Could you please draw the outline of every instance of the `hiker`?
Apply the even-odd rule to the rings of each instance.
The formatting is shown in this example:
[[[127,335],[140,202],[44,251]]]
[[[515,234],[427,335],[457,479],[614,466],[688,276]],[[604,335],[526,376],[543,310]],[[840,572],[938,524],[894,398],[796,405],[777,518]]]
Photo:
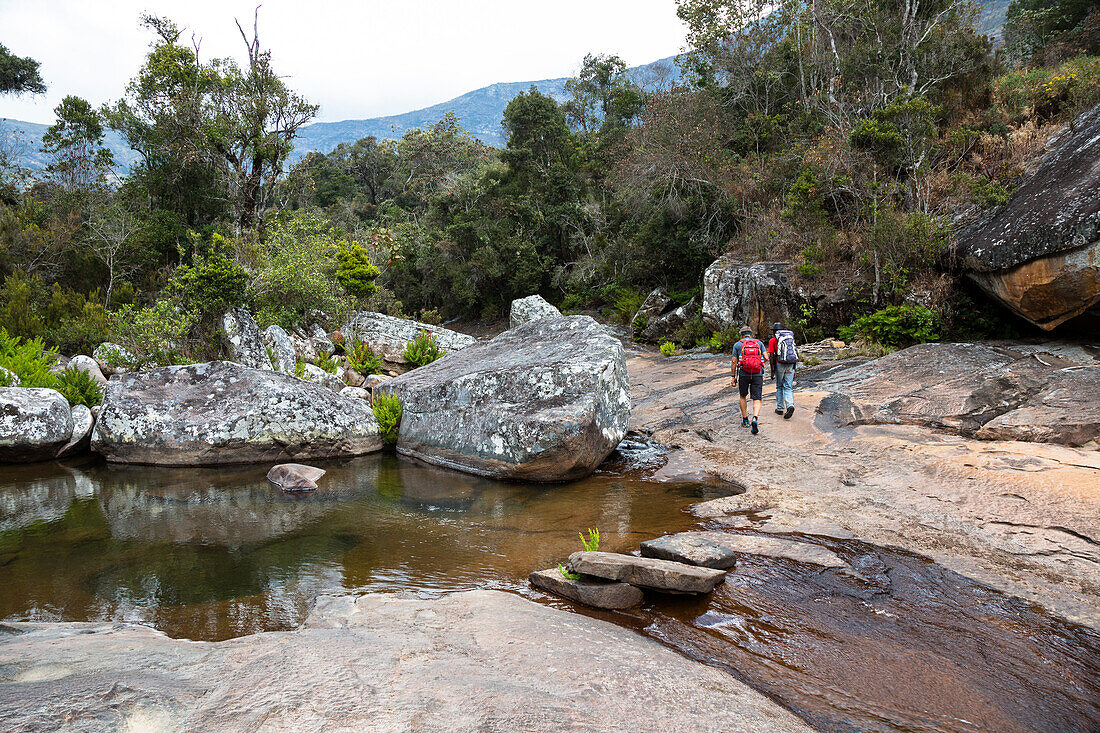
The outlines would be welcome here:
[[[740,329],[741,340],[734,345],[731,367],[731,375],[735,380],[740,397],[740,408],[742,416],[742,427],[750,427],[746,398],[750,395],[753,402],[753,414],[751,422],[751,431],[754,435],[759,432],[758,421],[762,399],[764,366],[768,359],[763,343],[754,337],[751,327],[745,326]]]
[[[773,337],[769,340],[768,350],[770,358],[771,372],[776,385],[776,414],[782,414],[785,419],[790,419],[794,413],[793,396],[793,381],[798,358],[793,331],[783,329],[782,323],[777,322],[773,324]]]

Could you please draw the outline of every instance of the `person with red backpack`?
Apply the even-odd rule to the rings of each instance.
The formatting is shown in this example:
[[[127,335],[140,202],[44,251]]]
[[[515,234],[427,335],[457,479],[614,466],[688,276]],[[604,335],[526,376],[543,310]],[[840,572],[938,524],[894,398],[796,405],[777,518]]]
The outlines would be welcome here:
[[[753,414],[751,422],[751,431],[755,436],[759,431],[758,420],[762,402],[763,377],[765,366],[768,362],[768,356],[763,343],[754,337],[751,328],[745,326],[740,330],[741,340],[734,345],[731,366],[731,373],[740,395],[740,406],[742,417],[742,427],[750,427],[746,398],[751,396],[753,403]]]

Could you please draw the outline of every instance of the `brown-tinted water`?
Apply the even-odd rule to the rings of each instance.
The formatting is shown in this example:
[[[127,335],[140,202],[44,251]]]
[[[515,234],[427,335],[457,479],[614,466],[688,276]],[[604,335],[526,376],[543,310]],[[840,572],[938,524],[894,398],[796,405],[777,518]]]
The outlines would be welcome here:
[[[826,545],[849,563],[850,568],[825,570],[784,560],[746,557],[710,598],[648,596],[646,606],[631,612],[603,613],[582,609],[529,588],[525,577],[534,568],[551,567],[579,547],[578,529],[599,527],[603,549],[632,552],[645,539],[698,525],[687,507],[721,490],[645,481],[645,463],[655,457],[642,446],[630,443],[616,461],[585,481],[559,486],[528,486],[487,481],[381,455],[331,464],[318,492],[287,495],[266,483],[264,468],[179,469],[108,467],[101,463],[5,466],[0,469],[0,619],[123,620],[148,623],[174,636],[211,640],[298,626],[318,594],[346,592],[399,592],[429,597],[457,590],[494,587],[627,625],[692,657],[726,670],[785,705],[821,730],[985,731],[1100,731],[1100,635],[907,553],[852,541],[800,538]]]

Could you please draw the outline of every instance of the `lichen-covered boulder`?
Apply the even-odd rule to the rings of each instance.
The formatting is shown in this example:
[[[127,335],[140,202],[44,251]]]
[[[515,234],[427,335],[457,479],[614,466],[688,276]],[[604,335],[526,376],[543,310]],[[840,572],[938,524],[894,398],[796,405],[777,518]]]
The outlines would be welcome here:
[[[374,452],[382,448],[378,425],[370,406],[362,401],[343,397],[331,389],[273,371],[252,369],[232,362],[214,362],[181,366],[171,366],[125,375],[110,382],[92,437],[92,449],[114,462],[166,465],[213,465],[347,457]]]
[[[69,441],[57,452],[56,458],[64,458],[84,454],[89,450],[91,434],[94,426],[94,418],[90,408],[84,405],[77,405],[72,407],[71,411],[73,423],[73,429]]]
[[[1097,306],[1100,301],[1100,104],[1084,113],[1055,140],[1033,174],[1021,184],[1004,207],[993,210],[964,226],[957,236],[957,252],[971,279],[1023,318],[1047,331]]]
[[[649,293],[631,320],[632,331],[639,336],[649,323],[666,312],[672,303],[671,297],[662,287],[658,287]]]
[[[696,299],[692,298],[686,303],[665,314],[657,316],[650,320],[642,331],[642,338],[647,341],[654,342],[668,336],[685,325],[698,311]]]
[[[275,370],[286,374],[293,374],[295,369],[296,355],[294,344],[287,332],[280,325],[272,324],[263,331],[263,343],[270,352],[272,365]]]
[[[347,385],[337,376],[313,364],[306,363],[302,365],[302,378],[310,382],[324,386],[339,393]]]
[[[513,328],[528,322],[542,318],[553,317],[558,317],[562,315],[560,311],[541,296],[536,294],[524,298],[513,300],[510,309],[510,327]]]
[[[335,345],[323,327],[314,322],[309,328],[309,336],[315,351],[319,354],[329,356],[333,354],[335,350]]]
[[[231,361],[256,369],[273,369],[272,362],[265,347],[263,335],[251,314],[243,308],[232,308],[223,315],[222,324],[225,346]]]
[[[375,352],[380,352],[385,360],[392,363],[404,363],[404,350],[407,343],[415,339],[419,332],[426,331],[447,354],[453,354],[474,345],[477,341],[474,337],[437,326],[369,311],[361,311],[353,314],[341,330],[346,342],[351,339],[368,344]]]
[[[28,462],[53,459],[56,454],[70,439],[73,433],[73,420],[68,401],[57,390],[41,388],[0,387],[0,462]]]
[[[790,283],[791,264],[783,262],[746,263],[728,255],[716,260],[704,273],[702,315],[705,323],[714,330],[721,331],[747,325],[758,335],[770,332],[771,325],[776,321],[785,322],[801,314],[800,307],[808,299]]]
[[[535,320],[380,385],[374,391],[396,395],[404,405],[397,451],[435,464],[490,477],[552,482],[579,478],[593,471],[624,437],[630,412],[630,394],[623,345],[587,315]]]

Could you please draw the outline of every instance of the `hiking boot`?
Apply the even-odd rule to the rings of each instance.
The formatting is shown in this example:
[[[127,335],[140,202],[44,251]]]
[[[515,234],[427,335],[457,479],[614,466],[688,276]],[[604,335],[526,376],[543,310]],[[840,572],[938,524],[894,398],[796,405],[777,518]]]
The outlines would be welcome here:
[[[787,407],[784,413],[784,419],[790,419],[794,413],[794,409],[793,405]]]
[[[759,430],[758,425],[758,421],[756,417],[754,417],[751,424],[751,431],[753,435],[758,434]]]
[[[775,409],[775,413],[781,415],[784,411],[782,407],[777,406]]]
[[[749,425],[749,419],[746,417],[742,417],[741,427],[748,427]]]

